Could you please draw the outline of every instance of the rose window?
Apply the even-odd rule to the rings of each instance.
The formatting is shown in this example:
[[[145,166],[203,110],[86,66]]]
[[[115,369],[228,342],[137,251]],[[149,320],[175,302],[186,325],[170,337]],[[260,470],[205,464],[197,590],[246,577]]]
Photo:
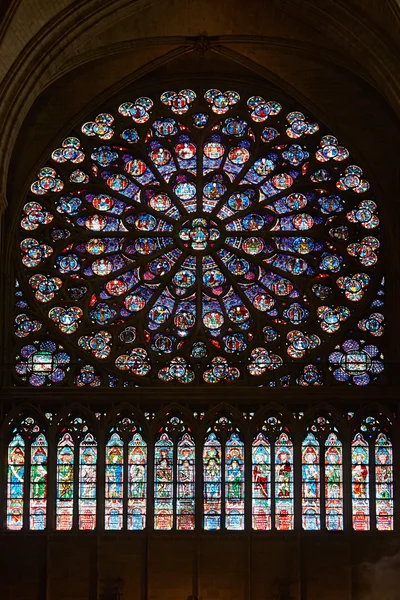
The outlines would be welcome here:
[[[315,120],[265,97],[228,91],[187,89],[124,102],[111,113],[100,113],[59,144],[32,184],[21,214],[20,263],[16,293],[15,333],[17,342],[16,378],[31,385],[128,386],[146,382],[227,384],[231,382],[271,386],[342,384],[365,385],[377,379],[384,369],[379,340],[384,328],[383,302],[384,290],[379,261],[379,221],[377,204],[364,173],[341,143]]]

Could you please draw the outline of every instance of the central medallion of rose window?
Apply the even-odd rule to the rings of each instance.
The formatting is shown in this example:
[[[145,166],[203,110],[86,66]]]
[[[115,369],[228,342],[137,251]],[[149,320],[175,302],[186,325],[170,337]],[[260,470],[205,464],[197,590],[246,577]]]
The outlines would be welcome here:
[[[183,242],[185,247],[190,248],[196,251],[201,251],[213,246],[215,242],[220,237],[220,233],[215,223],[214,222],[204,218],[194,218],[196,219],[186,221],[183,225],[182,229],[179,232],[179,237]]]

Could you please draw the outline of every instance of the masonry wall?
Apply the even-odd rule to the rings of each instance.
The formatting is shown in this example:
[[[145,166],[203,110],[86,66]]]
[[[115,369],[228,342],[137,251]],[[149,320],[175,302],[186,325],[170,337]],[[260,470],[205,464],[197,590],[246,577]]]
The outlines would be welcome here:
[[[168,534],[140,534],[128,535],[82,534],[37,535],[2,535],[0,539],[1,572],[0,579],[1,600],[137,600],[186,600],[191,596],[204,600],[379,600],[398,600],[398,591],[394,583],[398,573],[398,553],[400,549],[400,535],[345,534],[341,535],[267,534],[220,535]]]

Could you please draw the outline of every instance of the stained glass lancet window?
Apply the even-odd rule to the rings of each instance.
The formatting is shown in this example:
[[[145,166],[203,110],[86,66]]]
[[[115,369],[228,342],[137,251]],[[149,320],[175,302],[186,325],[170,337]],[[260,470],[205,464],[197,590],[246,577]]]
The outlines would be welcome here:
[[[129,530],[139,530],[144,529],[146,522],[147,475],[147,446],[140,433],[137,430],[133,435],[128,445],[128,502],[127,525]]]
[[[207,437],[203,449],[203,469],[204,491],[204,529],[209,530],[219,530],[221,527],[222,501],[222,486],[221,463],[221,444],[213,431]]]
[[[203,527],[207,530],[218,530],[224,528],[228,530],[244,530],[245,483],[244,446],[239,429],[234,425],[231,419],[224,415],[218,418],[212,426],[208,428],[203,446]]]
[[[35,386],[73,385],[83,387],[139,385],[143,382],[181,384],[234,382],[274,386],[310,386],[334,383],[364,386],[377,379],[384,368],[378,341],[383,332],[383,282],[378,268],[380,245],[378,207],[369,183],[344,146],[320,124],[299,110],[290,111],[274,100],[215,89],[186,89],[125,101],[111,113],[101,112],[60,143],[38,174],[22,207],[15,321],[16,381]]]
[[[154,529],[164,529],[193,530],[195,526],[195,446],[190,427],[186,426],[180,416],[170,414],[164,427],[161,428],[159,438],[155,445],[154,470]]]
[[[124,457],[124,444],[119,434],[114,431],[106,445],[105,470],[105,528],[108,530],[120,530],[123,526],[123,504],[124,500],[123,489]]]
[[[33,417],[21,414],[11,422],[11,435],[7,451],[7,514],[6,523],[7,529],[14,530],[28,529],[37,531],[46,529],[47,521],[48,473],[48,442],[44,431]]]
[[[30,497],[30,529],[35,530],[42,530],[46,528],[47,491],[48,489],[48,446],[46,438],[41,432],[31,444],[31,458]]]
[[[302,444],[302,516],[303,528],[306,530],[320,530],[320,445],[313,433],[308,433]]]
[[[329,530],[343,530],[343,459],[342,444],[335,433],[330,433],[327,438],[325,444],[325,500],[326,528]]]
[[[73,516],[74,508],[73,504],[74,492],[74,443],[70,434],[66,432],[59,441],[57,449],[57,490],[56,513],[56,528],[62,530],[68,530],[72,529],[73,523]]]
[[[78,504],[79,514],[79,528],[86,530],[94,529],[96,525],[96,483],[97,479],[96,475],[97,459],[97,443],[91,433],[87,433],[80,443],[79,454],[79,500]]]
[[[393,530],[393,468],[392,445],[387,436],[380,432],[376,439],[375,446],[375,468],[376,506],[376,525],[377,529],[382,531]]]
[[[155,445],[154,464],[154,528],[161,530],[168,530],[173,528],[174,500],[173,488],[174,480],[174,471],[173,467],[174,461],[174,445],[168,434],[164,432],[161,435]]]
[[[107,440],[105,452],[105,530],[119,530],[127,528],[129,530],[143,530],[146,524],[147,470],[147,445],[142,435],[142,429],[135,422],[130,413],[118,413],[115,425],[111,427]]]
[[[56,483],[56,530],[70,530],[74,528],[85,530],[93,530],[96,526],[97,502],[97,441],[83,418],[69,415],[66,423],[62,423],[57,445]]]
[[[367,442],[361,433],[357,433],[354,438],[352,444],[352,516],[353,528],[356,530],[370,530],[370,504],[369,481],[370,474],[369,469],[369,447]]]
[[[177,529],[188,530],[194,529],[195,523],[195,445],[191,436],[186,432],[182,437],[177,446]]]
[[[275,525],[277,530],[292,530],[294,527],[294,482],[293,445],[290,439],[286,433],[282,433],[275,443]]]
[[[25,489],[24,485],[25,481],[25,443],[20,433],[16,433],[8,446],[8,472],[7,495],[7,528],[13,530],[20,530],[23,526],[23,518],[24,496]]]
[[[259,433],[253,443],[252,448],[252,511],[253,529],[260,530],[267,530],[271,529],[271,451],[270,444],[266,437],[263,433]]]
[[[244,477],[244,445],[237,434],[233,433],[226,442],[225,449],[225,527],[229,530],[244,530],[244,488],[245,484]]]

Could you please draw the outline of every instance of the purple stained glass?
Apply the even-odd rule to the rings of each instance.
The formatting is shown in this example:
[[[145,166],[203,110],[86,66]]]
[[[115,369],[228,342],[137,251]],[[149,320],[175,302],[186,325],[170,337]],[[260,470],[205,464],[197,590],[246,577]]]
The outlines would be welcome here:
[[[111,112],[90,116],[79,132],[59,142],[33,182],[21,212],[19,279],[26,297],[16,299],[15,332],[17,344],[15,373],[19,382],[34,386],[67,385],[90,386],[154,384],[225,385],[233,382],[273,386],[370,385],[385,371],[379,343],[384,330],[383,300],[373,303],[379,290],[380,226],[377,204],[366,176],[340,141],[300,109],[292,111],[274,100],[229,89],[194,90],[187,88],[124,101]],[[129,328],[137,333],[131,342],[126,342],[122,332]],[[43,347],[44,316],[48,327],[48,350]],[[200,363],[197,349],[202,343],[208,360]],[[277,332],[275,341],[263,334],[268,327]],[[179,349],[179,357],[168,356]]]

